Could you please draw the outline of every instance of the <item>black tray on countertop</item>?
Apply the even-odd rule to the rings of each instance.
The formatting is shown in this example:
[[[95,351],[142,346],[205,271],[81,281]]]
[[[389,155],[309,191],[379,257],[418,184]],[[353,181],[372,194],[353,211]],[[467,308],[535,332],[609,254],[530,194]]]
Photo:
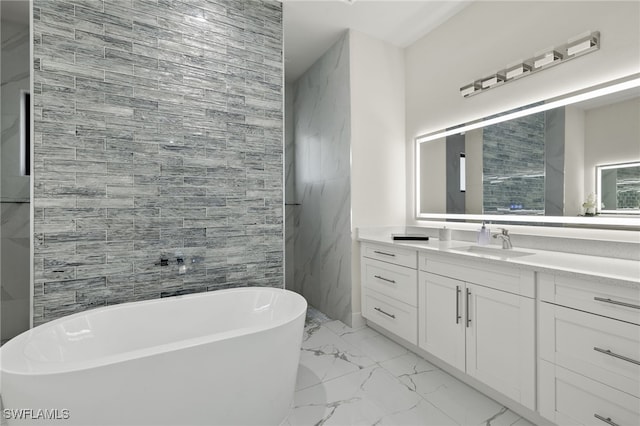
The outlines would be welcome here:
[[[429,237],[425,235],[419,234],[392,234],[392,239],[398,241],[402,240],[407,241],[428,241]]]

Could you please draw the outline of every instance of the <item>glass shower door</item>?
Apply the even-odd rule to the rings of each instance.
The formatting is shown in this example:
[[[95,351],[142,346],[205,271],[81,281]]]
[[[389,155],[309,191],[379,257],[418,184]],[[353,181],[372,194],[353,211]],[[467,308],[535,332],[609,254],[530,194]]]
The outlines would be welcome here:
[[[29,144],[29,127],[30,53],[29,16],[29,2],[25,0],[8,1],[2,0],[0,4],[0,71],[1,93],[0,115],[1,120],[0,172],[0,327],[2,343],[28,329],[30,324],[30,186],[28,150]]]

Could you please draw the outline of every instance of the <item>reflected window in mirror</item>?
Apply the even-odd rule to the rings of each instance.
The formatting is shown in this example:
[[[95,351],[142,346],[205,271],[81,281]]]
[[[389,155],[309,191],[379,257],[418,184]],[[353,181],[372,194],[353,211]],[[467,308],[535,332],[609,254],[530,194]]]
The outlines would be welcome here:
[[[618,214],[640,214],[640,161],[638,162],[597,166],[596,171],[597,183],[596,187],[598,197],[599,213]]]

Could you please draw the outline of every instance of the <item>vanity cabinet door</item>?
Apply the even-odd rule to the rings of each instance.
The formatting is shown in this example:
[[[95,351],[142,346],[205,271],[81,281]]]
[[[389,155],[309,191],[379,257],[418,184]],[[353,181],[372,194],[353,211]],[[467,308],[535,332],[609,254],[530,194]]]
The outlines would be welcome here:
[[[419,347],[463,371],[465,370],[465,300],[464,296],[465,286],[464,282],[434,274],[421,272],[420,277],[421,281],[419,287],[419,337],[418,341]]]
[[[517,295],[473,284],[467,282],[465,298],[468,308],[469,321],[466,325],[466,373],[481,381],[511,398],[530,408],[535,410],[535,320],[535,305],[534,300]]]
[[[533,299],[483,286],[421,271],[419,275],[419,336],[418,341],[419,347],[527,407],[535,410],[535,303]]]

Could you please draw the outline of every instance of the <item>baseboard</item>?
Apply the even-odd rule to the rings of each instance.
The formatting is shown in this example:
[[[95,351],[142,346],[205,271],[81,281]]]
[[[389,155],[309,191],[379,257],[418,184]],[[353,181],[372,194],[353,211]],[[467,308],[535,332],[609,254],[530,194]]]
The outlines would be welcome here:
[[[364,327],[366,325],[366,321],[362,315],[361,312],[355,312],[357,313],[352,313],[352,319],[351,328],[355,329]]]

